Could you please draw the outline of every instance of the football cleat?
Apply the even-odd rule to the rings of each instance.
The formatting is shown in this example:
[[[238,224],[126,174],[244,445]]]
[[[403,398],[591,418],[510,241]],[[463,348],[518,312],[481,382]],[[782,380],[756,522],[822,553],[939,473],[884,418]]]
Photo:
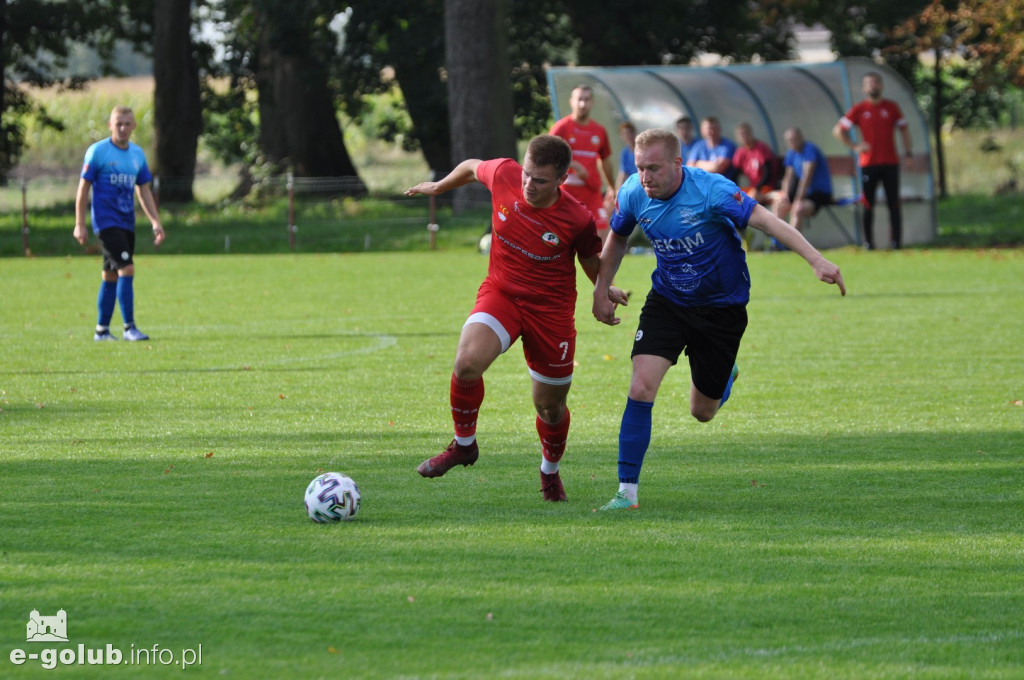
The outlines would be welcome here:
[[[472,465],[477,461],[479,454],[478,446],[475,440],[471,445],[465,446],[460,445],[453,439],[445,451],[438,455],[425,461],[418,466],[417,471],[421,476],[430,478],[442,476],[452,468],[458,465],[468,466]]]
[[[123,336],[126,341],[144,341],[149,340],[149,336],[145,334],[135,327],[133,326],[125,329]]]
[[[618,491],[613,499],[600,508],[601,511],[620,510],[633,510],[638,509],[638,502],[631,501],[623,492]]]
[[[544,501],[550,501],[555,502],[568,501],[558,472],[547,474],[540,472],[541,486]]]
[[[104,331],[102,332],[95,332],[94,337],[94,341],[116,341],[120,339],[113,335],[108,331]]]

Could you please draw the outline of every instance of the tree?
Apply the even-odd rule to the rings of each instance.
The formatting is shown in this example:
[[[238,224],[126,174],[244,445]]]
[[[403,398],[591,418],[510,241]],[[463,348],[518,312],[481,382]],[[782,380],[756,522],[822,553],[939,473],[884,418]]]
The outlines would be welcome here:
[[[578,63],[585,65],[606,66],[652,64],[686,64],[702,53],[714,53],[741,60],[748,60],[755,54],[768,61],[788,58],[790,51],[790,30],[788,21],[781,20],[775,2],[752,3],[745,0],[719,0],[712,2],[697,0],[667,0],[657,3],[596,3],[586,0],[564,0],[563,5],[570,19],[573,32],[579,39]]]
[[[365,111],[363,95],[387,93],[399,83],[412,125],[411,129],[384,128],[379,131],[380,137],[392,142],[402,132],[404,148],[411,151],[420,148],[433,175],[440,178],[451,169],[451,154],[445,62],[444,18],[444,0],[421,0],[414,12],[409,12],[407,0],[379,0],[355,4],[345,27],[345,45],[339,62],[341,82],[347,83],[342,95],[347,113],[358,121]]]
[[[330,0],[319,0],[296,3],[262,0],[254,3],[256,32],[256,66],[255,81],[259,90],[260,144],[269,162],[282,167],[289,166],[297,176],[354,177],[351,193],[364,193],[365,189],[347,152],[338,120],[334,94],[329,83],[329,65],[336,52],[337,37],[328,27],[326,22],[344,8],[344,4]]]
[[[199,69],[191,36],[192,23],[191,10],[192,0],[154,0],[152,19],[153,32],[154,108],[155,167],[160,180],[160,201],[185,202],[193,200],[193,186],[199,137],[202,131]]]
[[[300,4],[275,0],[218,0],[214,9],[225,30],[224,53],[219,74],[227,77],[231,83],[227,92],[206,91],[203,96],[212,141],[222,158],[233,160],[243,158],[279,173],[289,168],[300,177],[345,177],[351,180],[343,190],[347,193],[361,194],[367,191],[347,152],[337,115],[339,83],[331,78],[331,67],[337,53],[338,36],[331,27],[331,21],[348,7],[342,0],[309,0]],[[258,151],[241,132],[258,130]],[[256,103],[250,102],[249,93],[256,90]]]
[[[6,184],[9,172],[17,163],[24,145],[24,116],[35,115],[44,125],[63,130],[63,124],[32,98],[20,85],[79,89],[87,80],[82,74],[62,77],[57,74],[67,70],[69,55],[73,40],[95,47],[104,67],[109,68],[112,61],[114,41],[120,27],[114,6],[106,2],[86,3],[57,0],[22,0],[13,3],[0,0],[0,69],[4,78],[0,94],[0,184]]]
[[[513,128],[513,113],[505,28],[507,13],[506,0],[483,2],[476,0],[445,0],[446,59],[448,68],[449,117],[452,134],[452,159],[454,163],[466,158],[484,158],[515,157],[517,152]],[[457,191],[453,202],[458,210],[471,201],[486,201],[487,191],[481,185],[471,184]]]
[[[989,3],[978,0],[962,0],[955,2],[932,0],[923,10],[900,23],[890,33],[898,43],[892,49],[915,55],[930,53],[933,58],[930,105],[938,168],[940,197],[947,197],[946,175],[942,139],[943,122],[947,117],[957,126],[964,127],[983,122],[994,122],[1000,106],[1000,96],[1008,86],[1024,87],[1024,14],[1013,8],[1014,3]],[[966,86],[956,87],[955,80],[963,81]]]
[[[896,2],[889,0],[841,0],[837,2],[820,2],[816,0],[791,0],[795,18],[808,23],[820,22],[831,32],[833,49],[842,56],[862,56],[884,59],[885,63],[899,73],[908,81],[913,81],[918,62],[916,54],[892,48],[900,42],[891,32],[891,28],[921,11],[930,0],[903,0]]]

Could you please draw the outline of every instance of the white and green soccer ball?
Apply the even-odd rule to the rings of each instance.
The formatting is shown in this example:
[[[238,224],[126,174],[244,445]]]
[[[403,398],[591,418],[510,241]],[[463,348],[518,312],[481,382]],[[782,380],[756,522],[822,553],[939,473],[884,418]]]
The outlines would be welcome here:
[[[305,505],[308,515],[314,522],[327,523],[352,520],[358,513],[361,503],[361,494],[354,480],[346,475],[336,472],[327,472],[318,476],[310,482],[305,491]]]

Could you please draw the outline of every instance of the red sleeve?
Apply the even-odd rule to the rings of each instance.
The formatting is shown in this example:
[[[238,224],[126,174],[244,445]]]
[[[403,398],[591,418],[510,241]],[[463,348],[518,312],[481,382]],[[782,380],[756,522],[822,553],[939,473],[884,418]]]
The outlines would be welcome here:
[[[894,120],[896,123],[896,127],[902,128],[907,126],[908,122],[899,105],[894,102],[892,104],[894,115]]]
[[[583,229],[575,240],[574,246],[577,252],[577,258],[584,259],[595,256],[600,255],[603,245],[602,239],[598,236],[596,228],[596,223],[591,213],[587,226]]]
[[[852,122],[855,126],[859,126],[859,120],[860,114],[862,107],[860,102],[852,107],[845,115],[846,118]]]
[[[565,125],[567,118],[562,118],[554,123],[549,131],[549,134],[554,136],[563,137],[564,139],[563,129]]]
[[[477,180],[483,184],[489,189],[493,188],[494,179],[498,172],[498,170],[502,164],[511,159],[493,159],[480,162],[476,169],[476,174]]]

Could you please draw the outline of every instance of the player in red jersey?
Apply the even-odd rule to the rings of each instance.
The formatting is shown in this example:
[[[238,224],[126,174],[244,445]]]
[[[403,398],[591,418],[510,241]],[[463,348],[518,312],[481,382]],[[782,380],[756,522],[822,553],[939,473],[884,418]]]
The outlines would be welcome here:
[[[732,163],[738,174],[742,174],[748,180],[740,187],[758,203],[764,203],[768,200],[769,194],[778,187],[778,159],[773,149],[764,142],[755,137],[751,124],[743,122],[736,127],[737,148],[732,157]]]
[[[477,415],[484,397],[483,374],[495,359],[520,338],[532,382],[532,395],[537,414],[535,422],[542,449],[540,476],[544,501],[566,501],[566,497],[559,473],[560,460],[565,450],[570,422],[567,396],[572,382],[575,344],[576,258],[591,281],[596,281],[601,245],[592,214],[573,197],[561,191],[573,154],[567,142],[553,135],[542,135],[531,140],[521,165],[512,159],[466,159],[441,181],[423,182],[406,190],[405,195],[438,195],[477,180],[492,191],[493,225],[488,274],[478,290],[476,303],[461,332],[450,383],[450,401],[455,437],[444,452],[419,464],[418,473],[425,477],[440,477],[456,465],[473,465],[479,456],[476,434]],[[626,304],[625,293],[616,288],[609,291],[609,299],[616,304]]]
[[[852,107],[836,124],[833,129],[834,136],[845,145],[859,153],[859,163],[862,174],[864,200],[866,204],[863,217],[863,225],[865,245],[869,250],[874,248],[873,232],[874,208],[878,183],[882,183],[890,216],[891,240],[892,248],[901,248],[902,221],[899,191],[899,157],[897,153],[894,136],[895,128],[900,130],[905,156],[909,161],[913,156],[911,138],[907,122],[899,106],[891,100],[882,97],[883,81],[879,73],[869,72],[862,77],[862,89],[866,98]],[[861,143],[854,143],[849,132],[855,126],[859,128],[862,139]]]
[[[571,113],[555,123],[548,133],[566,139],[572,150],[572,161],[569,174],[563,186],[594,214],[598,234],[603,240],[608,232],[610,216],[605,206],[606,201],[613,202],[615,190],[615,171],[608,134],[603,126],[590,118],[594,97],[592,87],[581,85],[574,88],[570,95]]]

